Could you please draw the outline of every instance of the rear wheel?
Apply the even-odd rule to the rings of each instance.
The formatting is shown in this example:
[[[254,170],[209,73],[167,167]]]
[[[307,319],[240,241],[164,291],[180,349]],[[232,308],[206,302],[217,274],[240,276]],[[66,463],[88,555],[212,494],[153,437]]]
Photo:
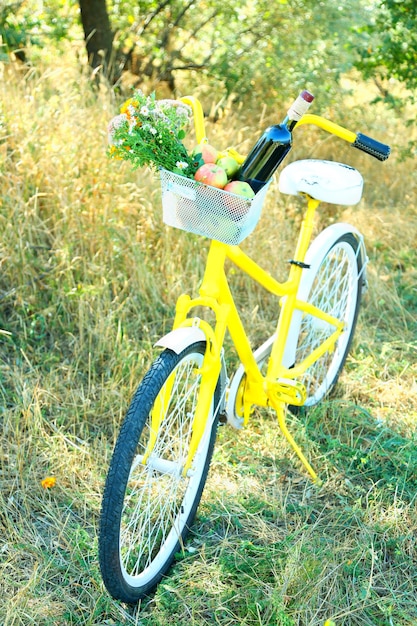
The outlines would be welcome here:
[[[360,240],[352,233],[346,233],[340,237],[326,249],[319,252],[320,257],[312,260],[310,269],[304,270],[297,298],[313,305],[322,311],[344,322],[345,326],[332,352],[327,352],[311,366],[300,380],[306,386],[307,398],[304,406],[312,406],[320,402],[336,383],[343,367],[354,335],[361,300],[363,263]],[[292,322],[288,341],[293,343],[288,348],[292,353],[291,362],[298,365],[334,332],[333,326],[312,315],[296,311]]]
[[[217,427],[217,408],[220,397],[220,385],[218,384],[210,407],[203,436],[190,468],[184,478],[182,471],[188,454],[196,405],[201,385],[201,375],[206,345],[204,341],[189,346],[179,354],[166,349],[154,363],[138,388],[121,429],[112,458],[104,492],[100,522],[99,551],[101,572],[107,589],[113,597],[132,604],[151,591],[170,567],[177,553],[182,549],[200,501],[213,451]],[[161,421],[156,433],[152,423],[152,417]]]
[[[310,267],[304,269],[297,294],[297,300],[308,302],[345,323],[345,329],[338,339],[333,352],[327,352],[307,370],[304,376],[298,380],[306,386],[307,396],[304,406],[313,406],[322,400],[335,385],[345,362],[353,338],[360,306],[363,279],[364,261],[360,236],[351,232],[347,232],[323,246],[320,236],[312,246],[307,256]],[[299,364],[328,337],[334,332],[334,327],[313,316],[295,310],[291,322],[284,354],[284,365],[289,368]],[[228,421],[237,428],[241,428],[243,424],[243,398],[245,390],[246,378],[245,370],[241,364],[237,370],[231,382],[227,404]],[[253,353],[260,368],[269,358],[275,336],[272,336]],[[299,411],[300,406],[289,406],[293,412]]]

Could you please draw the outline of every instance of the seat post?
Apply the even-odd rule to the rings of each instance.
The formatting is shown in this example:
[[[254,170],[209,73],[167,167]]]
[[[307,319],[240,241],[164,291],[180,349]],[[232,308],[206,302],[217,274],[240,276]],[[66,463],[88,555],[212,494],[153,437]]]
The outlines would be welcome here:
[[[285,374],[285,368],[283,362],[286,343],[295,307],[298,289],[302,274],[305,256],[311,240],[313,229],[315,212],[321,201],[319,201],[307,196],[307,205],[300,231],[295,254],[295,258],[291,264],[288,283],[288,292],[286,296],[281,302],[282,306],[277,325],[277,338],[272,347],[271,358],[268,366],[267,377],[269,380],[274,381]]]
[[[321,201],[317,200],[305,194],[304,194],[307,200],[307,206],[301,226],[295,253],[295,264],[292,265],[290,273],[290,280],[292,277],[292,272],[296,271],[298,275],[300,267],[297,267],[297,263],[301,265],[304,261],[311,240],[314,224],[314,219],[315,213]]]

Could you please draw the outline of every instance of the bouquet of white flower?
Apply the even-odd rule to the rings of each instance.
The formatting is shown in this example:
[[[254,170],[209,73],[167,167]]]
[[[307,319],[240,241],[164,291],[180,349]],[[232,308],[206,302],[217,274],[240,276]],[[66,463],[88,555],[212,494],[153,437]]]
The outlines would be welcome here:
[[[108,127],[109,145],[108,153],[110,157],[130,161],[134,168],[146,166],[156,170],[162,168],[193,179],[196,170],[201,163],[188,153],[182,141],[185,137],[192,113],[190,107],[179,101],[171,100],[157,100],[154,93],[146,97],[141,90],[137,90],[132,97],[123,104],[119,114],[112,119]]]

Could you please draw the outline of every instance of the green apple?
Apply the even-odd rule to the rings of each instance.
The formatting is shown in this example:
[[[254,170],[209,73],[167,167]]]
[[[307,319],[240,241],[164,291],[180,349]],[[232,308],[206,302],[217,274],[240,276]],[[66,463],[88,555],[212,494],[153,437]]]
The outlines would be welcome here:
[[[225,156],[218,159],[215,163],[224,169],[229,179],[233,177],[238,171],[240,167],[238,162],[234,158],[230,156]]]

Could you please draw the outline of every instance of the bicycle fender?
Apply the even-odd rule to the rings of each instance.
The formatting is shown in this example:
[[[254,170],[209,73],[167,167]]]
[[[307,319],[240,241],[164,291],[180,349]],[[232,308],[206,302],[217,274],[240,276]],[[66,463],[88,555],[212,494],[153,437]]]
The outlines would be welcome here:
[[[179,354],[190,345],[202,341],[208,342],[206,335],[202,329],[196,326],[182,327],[173,330],[158,340],[153,346],[170,349],[177,354]],[[216,410],[221,415],[225,414],[226,392],[229,383],[224,356],[223,348],[220,353],[221,362],[219,378],[220,382],[220,400]]]
[[[336,241],[345,234],[351,233],[356,237],[360,245],[360,250],[362,265],[366,267],[367,259],[363,236],[353,225],[341,222],[329,226],[322,231],[312,242],[306,254],[305,263],[311,265],[316,261],[317,263],[321,262],[321,258],[320,251],[326,250]]]
[[[312,242],[306,254],[305,263],[311,266],[314,271],[304,273],[299,289],[298,296],[303,299],[305,291],[310,289],[312,283],[308,276],[314,276],[318,265],[322,262],[322,252],[330,248],[339,238],[345,234],[351,234],[356,238],[359,245],[359,249],[358,254],[361,261],[362,270],[361,275],[363,293],[367,291],[367,280],[366,269],[369,260],[366,251],[363,235],[354,226],[341,222],[332,225],[324,229]]]
[[[196,326],[192,326],[188,327],[184,327],[175,329],[171,331],[157,341],[153,346],[167,348],[179,355],[187,346],[200,341],[206,341],[206,336],[202,329]]]

